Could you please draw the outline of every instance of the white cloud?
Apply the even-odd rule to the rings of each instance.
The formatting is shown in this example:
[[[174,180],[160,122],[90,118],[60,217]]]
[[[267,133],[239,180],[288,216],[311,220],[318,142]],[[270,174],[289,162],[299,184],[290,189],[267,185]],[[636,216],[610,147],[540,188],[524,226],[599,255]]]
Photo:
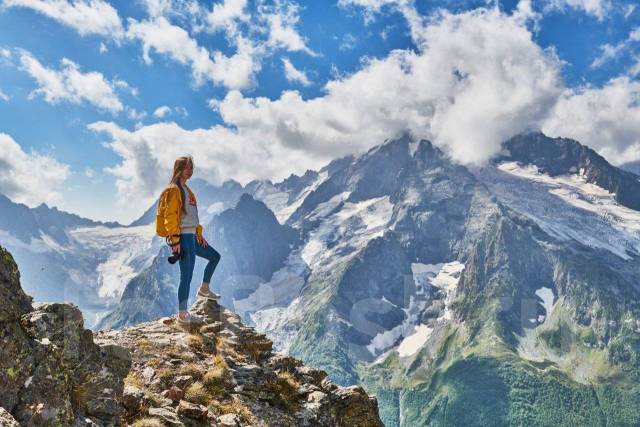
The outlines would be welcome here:
[[[635,57],[634,59],[635,63],[630,67],[628,71],[628,75],[633,78],[633,77],[637,77],[640,73],[640,57]]]
[[[154,112],[153,115],[158,118],[162,118],[164,117],[171,112],[171,108],[167,106],[160,106],[162,107],[158,107]]]
[[[108,52],[108,49],[106,45],[102,42],[101,42],[99,46],[99,52],[102,54]]]
[[[357,38],[352,34],[348,33],[343,36],[343,37],[339,47],[340,50],[350,50],[355,48],[357,42]],[[384,31],[381,35],[383,39],[386,39],[386,34]]]
[[[116,40],[122,37],[123,33],[122,25],[117,10],[107,2],[100,0],[77,0],[70,2],[66,0],[4,0],[3,5],[9,7],[20,7],[29,8],[61,23],[75,29],[81,35],[97,34],[114,38]]]
[[[224,31],[230,34],[235,34],[237,30],[236,27],[238,21],[243,22],[248,22],[250,19],[250,15],[246,12],[247,0],[225,0],[220,3],[214,3],[211,10],[206,14],[206,21],[210,27],[209,29],[213,31]]]
[[[288,51],[303,51],[312,56],[318,55],[308,47],[305,41],[295,27],[299,19],[299,7],[296,3],[286,0],[276,0],[273,6],[268,6],[264,5],[259,8],[259,19],[266,21],[269,33],[268,44],[273,47],[279,48],[283,48]]]
[[[626,43],[622,42],[615,45],[608,44],[600,45],[601,55],[594,60],[591,65],[591,68],[596,68],[600,67],[606,63],[618,57],[622,54],[626,47]]]
[[[92,104],[101,109],[116,113],[124,109],[115,92],[114,83],[109,82],[100,72],[82,73],[77,64],[70,60],[65,58],[60,62],[62,66],[60,70],[48,68],[43,65],[28,52],[22,51],[20,57],[21,67],[37,81],[39,88],[33,91],[30,96],[42,95],[47,102],[54,104],[62,101],[66,101],[78,104],[85,102]]]
[[[640,27],[636,27],[631,31],[626,39],[614,45],[608,44],[600,45],[601,55],[592,62],[591,67],[593,68],[597,68],[603,65],[609,61],[617,58],[624,54],[624,52],[630,49],[633,43],[640,41]]]
[[[132,120],[140,120],[144,119],[147,115],[148,114],[144,111],[137,111],[136,109],[129,107],[127,107],[127,117],[131,119]]]
[[[233,168],[240,163],[243,153],[250,154],[252,147],[242,145],[240,139],[231,131],[222,127],[215,127],[208,129],[184,130],[174,123],[164,122],[142,127],[133,131],[124,130],[114,123],[99,122],[89,125],[90,129],[108,134],[112,139],[109,145],[123,160],[120,164],[104,170],[117,177],[116,185],[120,202],[125,203],[134,194],[145,204],[151,203],[168,181],[175,158],[187,154],[195,156],[196,175],[214,182],[224,176],[233,174]],[[250,155],[246,160],[247,166],[259,170],[265,166],[260,162],[248,163],[257,160],[254,155]]]
[[[191,37],[187,31],[180,27],[172,24],[165,17],[160,17],[153,21],[137,21],[130,18],[129,22],[128,37],[141,40],[143,44],[143,59],[149,65],[152,61],[149,54],[152,49],[159,54],[165,55],[182,64],[190,66],[196,85],[202,85],[206,79],[216,84],[223,85],[229,88],[245,88],[251,86],[254,82],[255,75],[262,67],[257,59],[258,51],[249,40],[239,37],[237,41],[237,50],[235,54],[229,57],[218,51],[210,52],[205,48],[199,45],[196,40]]]
[[[307,86],[311,85],[311,81],[310,81],[305,73],[295,68],[288,58],[282,58],[285,74],[286,79],[290,82],[297,82],[303,85],[303,86]]]
[[[92,168],[88,167],[85,167],[84,173],[87,178],[91,178],[90,179],[95,177],[95,172]]]
[[[628,6],[627,4],[624,14],[624,18],[627,19],[632,15],[635,10],[637,6],[638,5],[633,4],[629,4]]]
[[[6,94],[0,89],[0,100],[7,102],[9,101],[10,97]]]
[[[544,124],[542,129],[546,133],[553,136],[560,136],[573,138],[593,148],[610,161],[617,164],[631,161],[640,160],[640,82],[634,81],[627,77],[619,77],[611,80],[601,88],[586,87],[575,90],[567,90],[551,113],[550,117]]]
[[[482,162],[499,150],[501,141],[517,133],[539,126],[562,92],[559,61],[554,54],[543,50],[533,42],[531,34],[518,18],[505,15],[494,9],[468,12],[457,15],[445,13],[425,29],[423,35],[427,42],[420,51],[394,51],[387,58],[367,60],[360,71],[327,83],[324,96],[304,100],[297,91],[284,91],[278,99],[248,97],[233,89],[222,100],[212,100],[210,105],[218,111],[225,124],[205,129],[186,130],[174,123],[159,123],[130,131],[112,123],[101,122],[91,125],[91,129],[108,134],[110,146],[123,160],[108,171],[116,176],[119,193],[124,198],[140,194],[149,203],[167,182],[173,160],[186,152],[195,156],[198,175],[211,181],[233,178],[243,183],[256,179],[280,180],[292,173],[303,173],[307,169],[317,169],[336,157],[361,152],[409,129],[415,136],[428,138],[451,154],[454,159],[467,163]]]
[[[0,192],[14,201],[32,206],[45,202],[50,204],[59,202],[61,198],[60,190],[69,173],[69,165],[61,164],[52,157],[35,152],[25,153],[19,145],[7,134],[0,133]]]
[[[388,9],[389,11],[400,13],[406,20],[410,30],[412,38],[416,44],[421,45],[424,43],[423,31],[428,22],[425,18],[418,13],[415,6],[415,0],[338,0],[338,6],[345,8],[353,7],[362,9],[365,23],[371,23],[377,15]],[[383,30],[383,38],[387,37]],[[524,2],[529,0],[520,0]]]
[[[580,10],[587,14],[595,17],[600,20],[604,19],[608,11],[612,9],[612,3],[608,0],[548,0],[548,3],[544,9],[548,11],[554,9],[564,10],[567,8],[571,8],[576,10]]]
[[[338,5],[344,8],[353,7],[357,7],[362,9],[366,23],[370,23],[375,19],[375,15],[382,13],[384,8],[389,7],[399,9],[406,7],[414,7],[414,0],[338,0]]]

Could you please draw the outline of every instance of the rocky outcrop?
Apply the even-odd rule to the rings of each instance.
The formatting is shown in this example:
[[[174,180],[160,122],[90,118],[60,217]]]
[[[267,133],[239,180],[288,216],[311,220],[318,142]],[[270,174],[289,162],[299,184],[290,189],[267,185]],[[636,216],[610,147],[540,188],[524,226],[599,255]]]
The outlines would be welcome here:
[[[325,372],[303,366],[299,360],[272,352],[272,341],[241,323],[239,316],[219,305],[216,301],[198,299],[191,309],[204,317],[205,322],[189,330],[180,329],[173,318],[164,318],[119,331],[100,331],[96,333],[84,328],[81,311],[72,304],[36,304],[21,290],[18,269],[10,254],[0,246],[0,297],[4,298],[0,312],[0,426],[94,426],[356,426],[383,426],[378,416],[376,399],[368,396],[361,387],[339,387],[328,380]]]
[[[98,345],[94,343],[92,331],[84,329],[82,314],[76,306],[69,304],[33,304],[20,287],[18,269],[11,256],[5,249],[0,248],[0,295],[3,301],[0,317],[0,403],[7,413],[0,414],[3,425],[11,425],[10,416],[20,425],[113,425],[118,423],[125,411],[117,398],[122,394],[123,380],[130,368],[129,350],[113,345]]]
[[[96,333],[96,342],[106,345],[120,346],[132,349],[133,363],[125,382],[123,404],[127,410],[126,420],[133,425],[210,426],[383,426],[378,417],[376,399],[368,396],[360,386],[340,387],[329,381],[325,372],[304,366],[298,359],[272,352],[272,342],[263,335],[242,324],[237,315],[219,305],[216,301],[198,299],[191,310],[205,317],[205,323],[188,331],[178,327],[174,318],[166,318],[141,324],[118,331],[100,331]]]

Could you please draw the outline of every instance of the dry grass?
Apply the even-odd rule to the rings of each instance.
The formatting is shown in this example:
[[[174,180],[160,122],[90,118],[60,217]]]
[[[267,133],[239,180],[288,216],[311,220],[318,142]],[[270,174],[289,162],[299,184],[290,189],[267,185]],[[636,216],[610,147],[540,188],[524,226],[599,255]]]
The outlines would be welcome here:
[[[155,375],[160,381],[161,387],[163,387],[169,385],[173,382],[173,378],[176,374],[175,369],[164,367],[163,367],[156,370]]]
[[[138,338],[134,343],[136,349],[138,349],[142,351],[148,351],[152,349],[153,345],[150,340],[144,337],[140,338]]]
[[[199,335],[187,335],[189,336],[185,337],[185,341],[186,345],[195,350],[199,352],[202,352],[204,347],[204,342],[203,338]]]
[[[220,355],[226,355],[238,361],[245,362],[249,361],[249,357],[245,354],[239,353],[229,344],[225,338],[220,336],[215,336],[215,343],[216,353]]]
[[[160,419],[156,418],[145,417],[134,421],[131,425],[133,427],[164,427],[165,425]]]
[[[227,394],[228,384],[228,372],[224,366],[215,365],[205,374],[203,378],[203,382],[207,390],[212,397],[219,398],[224,396]]]
[[[225,369],[226,370],[228,370],[228,365],[225,359],[225,358],[220,355],[215,355],[214,354],[213,359],[214,366],[221,367]]]
[[[153,367],[154,369],[159,367],[163,364],[163,360],[162,360],[159,358],[152,358],[146,362],[146,365]]]
[[[124,384],[126,385],[130,385],[136,387],[140,389],[143,389],[145,385],[145,381],[141,374],[137,372],[130,371],[126,378],[124,380]]]
[[[210,397],[208,392],[204,385],[200,382],[195,382],[187,387],[184,395],[184,399],[190,402],[206,405],[210,402]]]
[[[277,379],[269,386],[275,397],[272,403],[286,410],[292,414],[296,413],[300,407],[300,397],[297,391],[300,385],[291,373],[285,371],[278,373]]]
[[[245,404],[239,400],[233,399],[235,400],[223,401],[225,402],[214,401],[210,404],[209,408],[212,412],[217,415],[222,415],[230,413],[236,414],[241,417],[244,422],[251,424],[254,418],[254,415],[249,407]]]
[[[184,365],[183,365],[180,370],[180,375],[189,375],[193,377],[194,379],[198,380],[202,378],[204,374],[204,369],[197,364],[195,363],[189,363]]]

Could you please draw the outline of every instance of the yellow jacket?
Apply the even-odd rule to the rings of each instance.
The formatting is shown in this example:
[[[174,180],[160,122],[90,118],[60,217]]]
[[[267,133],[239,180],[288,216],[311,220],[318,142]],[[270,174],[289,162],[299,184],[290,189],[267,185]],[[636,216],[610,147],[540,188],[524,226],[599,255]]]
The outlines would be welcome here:
[[[157,234],[164,237],[168,236],[171,243],[175,244],[179,242],[180,228],[182,209],[182,201],[180,188],[175,184],[170,184],[163,192],[160,197],[156,219],[156,230]],[[203,235],[203,227],[199,224],[196,228],[196,235],[200,240]],[[194,193],[187,187],[186,189],[191,195],[195,199]]]

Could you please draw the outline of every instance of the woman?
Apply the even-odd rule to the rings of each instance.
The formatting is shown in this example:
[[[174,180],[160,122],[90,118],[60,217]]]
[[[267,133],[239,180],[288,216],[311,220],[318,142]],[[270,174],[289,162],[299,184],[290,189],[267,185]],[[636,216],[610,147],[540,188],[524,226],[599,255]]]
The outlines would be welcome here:
[[[192,278],[196,255],[207,259],[208,263],[205,268],[202,284],[196,294],[201,297],[211,299],[220,298],[209,290],[209,284],[213,273],[220,260],[220,254],[209,245],[203,234],[203,229],[199,222],[196,197],[186,183],[193,173],[193,159],[189,156],[176,159],[171,181],[161,197],[160,204],[165,203],[164,225],[168,234],[173,253],[179,255],[180,275],[180,282],[178,290],[178,296],[179,310],[177,320],[179,324],[187,325],[204,321],[201,317],[187,311],[187,307],[190,285]]]

